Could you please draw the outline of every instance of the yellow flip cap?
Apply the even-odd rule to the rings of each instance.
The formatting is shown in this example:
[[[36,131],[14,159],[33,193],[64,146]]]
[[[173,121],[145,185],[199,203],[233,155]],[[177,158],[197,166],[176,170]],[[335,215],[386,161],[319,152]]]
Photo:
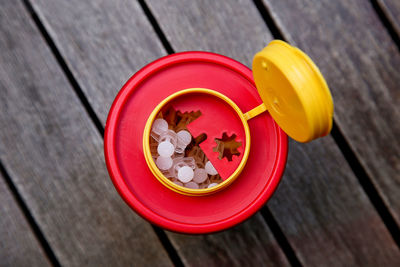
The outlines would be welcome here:
[[[293,139],[300,142],[308,142],[317,138],[327,135],[330,131],[332,127],[333,109],[333,102],[332,97],[326,82],[318,68],[310,58],[300,50],[280,40],[275,40],[254,56],[252,69],[255,82],[259,93],[270,114],[280,127],[284,131]]]

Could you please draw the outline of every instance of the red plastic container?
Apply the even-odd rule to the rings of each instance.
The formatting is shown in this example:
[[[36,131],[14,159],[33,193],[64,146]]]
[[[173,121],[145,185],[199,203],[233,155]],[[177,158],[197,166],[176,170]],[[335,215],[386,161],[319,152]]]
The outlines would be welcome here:
[[[161,101],[176,92],[189,88],[207,88],[221,93],[234,101],[244,113],[263,103],[254,84],[252,72],[249,68],[234,60],[221,55],[205,52],[185,52],[164,57],[149,64],[136,73],[123,87],[117,96],[111,108],[107,121],[105,135],[105,154],[107,166],[112,180],[116,188],[128,205],[144,218],[154,224],[171,231],[196,234],[207,233],[224,230],[244,221],[260,209],[275,191],[283,173],[287,156],[287,137],[267,111],[248,121],[251,135],[251,150],[246,164],[240,175],[231,185],[216,193],[205,196],[188,196],[174,192],[158,181],[147,165],[143,152],[143,131],[150,114]],[[204,110],[205,118],[210,120],[210,125],[216,124],[212,117],[207,115],[207,110]]]

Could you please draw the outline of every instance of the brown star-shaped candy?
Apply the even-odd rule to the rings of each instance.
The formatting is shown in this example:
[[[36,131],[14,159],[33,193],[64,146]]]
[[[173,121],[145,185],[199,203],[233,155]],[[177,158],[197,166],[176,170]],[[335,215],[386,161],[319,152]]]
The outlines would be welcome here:
[[[232,134],[230,137],[225,131],[222,136],[222,138],[215,138],[215,143],[216,141],[217,146],[213,148],[213,152],[218,152],[219,154],[218,158],[220,159],[227,158],[228,161],[232,161],[233,154],[234,155],[239,156],[240,154],[241,153],[237,150],[242,144],[242,143],[235,140],[237,136],[235,135],[237,134]]]
[[[174,130],[177,132],[184,129],[187,129],[187,125],[189,124],[201,116],[201,112],[199,110],[197,111],[185,112],[183,113],[179,111],[176,112],[177,122],[177,123]]]

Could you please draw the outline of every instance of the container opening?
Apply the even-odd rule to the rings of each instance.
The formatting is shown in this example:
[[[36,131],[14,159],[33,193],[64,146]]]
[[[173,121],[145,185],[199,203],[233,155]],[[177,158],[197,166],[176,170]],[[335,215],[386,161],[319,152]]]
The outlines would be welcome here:
[[[152,125],[150,137],[150,150],[154,161],[156,165],[165,177],[179,186],[192,189],[203,189],[210,188],[217,185],[223,181],[221,177],[206,156],[199,145],[207,139],[207,133],[202,133],[197,136],[192,136],[191,132],[188,130],[187,125],[199,118],[202,114],[200,110],[187,112],[181,112],[170,105],[163,108],[157,115]],[[228,137],[225,133],[219,141],[220,147],[232,143],[231,139],[236,137],[236,135]],[[224,154],[224,148],[220,157],[232,157],[232,154]]]

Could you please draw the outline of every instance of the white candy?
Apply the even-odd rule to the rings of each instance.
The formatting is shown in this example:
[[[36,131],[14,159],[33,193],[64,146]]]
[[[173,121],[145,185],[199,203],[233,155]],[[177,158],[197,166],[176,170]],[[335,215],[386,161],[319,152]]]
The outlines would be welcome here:
[[[191,134],[187,131],[186,130],[182,130],[177,133],[178,139],[180,141],[186,146],[190,143],[192,138]]]
[[[184,185],[186,188],[196,189],[199,189],[199,185],[197,183],[193,182],[189,182]]]
[[[182,130],[177,133],[177,144],[175,148],[175,152],[179,154],[185,153],[184,152],[187,146],[191,141],[192,138],[190,133],[189,132],[185,130]]]
[[[162,174],[167,178],[173,178],[174,176],[173,171],[172,173],[171,169],[167,169],[169,170],[161,170]]]
[[[159,137],[159,141],[160,143],[166,141],[170,142],[174,147],[174,150],[177,144],[177,134],[172,130],[167,130],[166,132],[162,133]]]
[[[160,119],[157,119],[153,122],[152,129],[153,132],[159,135],[162,133],[167,131],[168,129],[168,122],[166,120],[162,119],[158,118]]]
[[[217,171],[210,161],[208,161],[205,165],[205,169],[208,174],[213,175],[217,175],[218,173]]]
[[[176,185],[183,186],[183,182],[182,184],[181,182],[177,180],[172,182],[176,184]]]
[[[194,176],[193,181],[197,183],[201,183],[205,181],[206,180],[208,176],[206,170],[202,168],[196,168],[194,172]]]
[[[211,183],[210,186],[209,184],[207,188],[210,188],[215,186],[219,184],[217,183]]]
[[[174,148],[173,144],[168,141],[163,141],[158,145],[157,150],[158,154],[163,157],[171,157],[174,153],[175,148]]]
[[[182,162],[187,165],[193,169],[197,168],[196,167],[196,164],[194,158],[190,157],[185,157],[181,158]]]
[[[179,168],[183,167],[184,166],[188,166],[194,169],[196,168],[196,164],[193,158],[191,157],[187,157],[179,156],[175,155],[175,156],[173,159],[173,164],[175,172],[177,172]]]
[[[167,157],[159,156],[156,161],[156,163],[157,167],[161,170],[167,170],[171,168],[173,163],[173,161],[171,157]]]
[[[193,169],[188,166],[182,166],[178,171],[178,177],[177,177],[181,182],[186,183],[187,183],[193,179],[194,174]]]

